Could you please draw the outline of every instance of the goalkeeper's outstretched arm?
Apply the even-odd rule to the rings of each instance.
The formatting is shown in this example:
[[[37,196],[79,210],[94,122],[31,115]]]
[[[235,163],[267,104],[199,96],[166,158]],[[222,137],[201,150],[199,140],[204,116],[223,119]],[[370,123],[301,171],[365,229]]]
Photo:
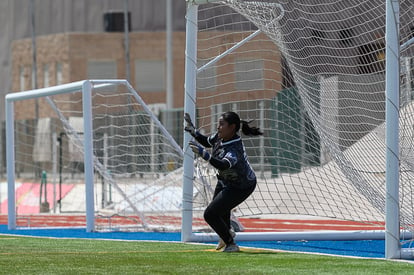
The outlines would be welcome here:
[[[198,142],[205,147],[209,147],[208,148],[212,146],[209,142],[208,137],[200,133],[195,127],[193,123],[189,114],[185,112],[184,119],[186,123],[184,130],[191,134],[197,141]]]

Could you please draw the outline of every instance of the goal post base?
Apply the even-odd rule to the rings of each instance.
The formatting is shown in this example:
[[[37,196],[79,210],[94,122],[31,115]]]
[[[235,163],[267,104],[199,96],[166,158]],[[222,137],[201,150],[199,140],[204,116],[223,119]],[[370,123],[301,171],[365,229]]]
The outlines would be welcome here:
[[[333,241],[356,240],[385,240],[385,230],[346,231],[336,231],[330,230],[328,231],[318,231],[296,232],[238,232],[235,239],[238,241],[297,241],[301,240],[314,241]],[[218,234],[213,233],[193,233],[187,242],[214,242],[219,240]],[[408,239],[412,238],[413,234],[410,232],[404,232],[404,237]]]
[[[412,248],[402,248],[401,251],[400,259],[413,260],[414,258],[414,249]]]

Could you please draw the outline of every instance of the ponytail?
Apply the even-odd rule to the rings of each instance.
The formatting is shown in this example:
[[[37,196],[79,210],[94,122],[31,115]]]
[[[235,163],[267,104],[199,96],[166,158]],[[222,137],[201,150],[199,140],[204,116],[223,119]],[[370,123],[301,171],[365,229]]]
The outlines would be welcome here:
[[[253,122],[251,121],[246,121],[242,120],[240,121],[241,125],[241,129],[243,133],[244,134],[248,136],[252,136],[263,135],[263,131],[262,133],[259,128],[255,127],[251,127],[250,128],[249,123]]]
[[[224,112],[226,113],[222,114],[222,118],[230,124],[235,124],[236,126],[235,131],[237,132],[241,129],[242,133],[248,136],[252,136],[263,135],[259,128],[255,127],[250,127],[249,124],[253,121],[248,121],[240,120],[240,118],[238,114],[234,112]]]

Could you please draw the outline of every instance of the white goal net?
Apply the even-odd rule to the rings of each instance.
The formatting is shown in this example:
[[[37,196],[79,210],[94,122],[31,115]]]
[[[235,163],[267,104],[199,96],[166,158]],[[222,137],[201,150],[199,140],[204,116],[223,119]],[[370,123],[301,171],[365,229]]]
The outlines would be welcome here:
[[[187,49],[188,67],[194,66],[197,75],[196,92],[191,94],[191,81],[187,82],[187,105],[194,105],[198,125],[206,134],[215,131],[219,114],[231,110],[238,112],[242,119],[250,120],[265,133],[263,137],[244,138],[247,153],[258,177],[258,187],[250,198],[236,209],[236,215],[249,217],[268,214],[306,215],[384,225],[386,200],[385,79],[385,39],[386,1],[329,1],[276,0],[260,1],[228,0],[224,1],[188,1],[187,32],[195,28],[197,40],[195,53]],[[413,100],[414,47],[410,41],[414,35],[414,7],[411,1],[401,0],[399,13],[399,44],[403,45],[400,53],[400,111],[399,115],[400,223],[403,229],[413,230],[413,141],[414,109]],[[198,10],[191,14],[191,8]]]

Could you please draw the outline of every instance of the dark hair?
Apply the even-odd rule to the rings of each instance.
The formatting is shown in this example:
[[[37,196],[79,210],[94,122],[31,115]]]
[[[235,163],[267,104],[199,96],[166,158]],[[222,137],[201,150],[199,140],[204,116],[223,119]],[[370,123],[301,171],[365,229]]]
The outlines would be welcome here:
[[[224,121],[226,121],[229,125],[234,124],[236,125],[235,130],[237,132],[241,129],[243,133],[244,134],[250,136],[263,135],[259,128],[255,127],[250,127],[249,124],[253,121],[249,121],[241,120],[238,114],[234,112],[230,111],[222,114],[222,117]]]

